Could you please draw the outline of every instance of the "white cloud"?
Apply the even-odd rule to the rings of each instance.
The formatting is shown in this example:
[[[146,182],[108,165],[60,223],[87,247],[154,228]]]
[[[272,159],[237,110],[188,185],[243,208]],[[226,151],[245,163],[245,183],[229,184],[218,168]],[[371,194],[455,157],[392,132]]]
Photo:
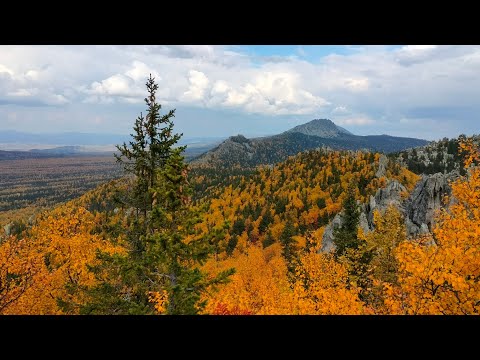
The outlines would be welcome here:
[[[412,125],[399,120],[414,118],[437,119],[447,113],[461,132],[475,127],[475,121],[480,110],[480,46],[409,45],[394,49],[383,46],[368,46],[344,55],[334,54],[324,57],[316,64],[299,57],[285,57],[251,56],[240,47],[187,45],[178,46],[0,46],[0,107],[15,105],[27,108],[49,105],[65,108],[74,104],[106,113],[111,112],[117,106],[134,111],[142,110],[146,79],[150,73],[155,76],[159,85],[157,96],[162,105],[168,104],[172,107],[184,106],[215,111],[221,109],[244,116],[305,115],[305,119],[331,115],[338,124],[378,128],[380,133],[389,133],[392,128],[400,134]],[[297,47],[297,52],[310,53],[308,46]],[[439,127],[434,127],[428,136],[433,136]],[[68,115],[63,121],[70,121]]]
[[[335,121],[338,125],[349,125],[360,126],[373,124],[375,121],[367,117],[352,117],[354,118],[339,119]]]
[[[132,88],[133,84],[132,79],[121,74],[117,74],[99,82],[95,82],[91,85],[91,89],[89,93],[97,95],[102,95],[125,96],[135,96],[134,92]]]
[[[337,106],[332,110],[332,114],[348,114],[350,112],[347,107],[343,106]]]
[[[18,96],[23,97],[35,95],[33,94],[37,92],[36,89],[22,89],[24,88],[20,89],[7,93],[7,95],[12,96]]]
[[[161,78],[159,74],[144,63],[140,61],[133,61],[131,69],[125,72],[125,75],[131,79],[136,83],[140,82],[145,83],[150,74],[155,78],[157,82],[161,80]]]
[[[437,45],[406,45],[408,46],[403,46],[401,49],[402,51],[413,52],[423,51],[428,50],[432,50],[437,48]]]
[[[194,70],[190,70],[188,79],[190,84],[188,90],[184,92],[184,97],[187,101],[190,100],[196,101],[197,100],[203,100],[206,90],[209,84],[209,80],[207,76],[203,72]]]
[[[5,73],[11,75],[9,76],[13,76],[14,75],[12,70],[7,67],[4,65],[0,64],[0,73]]]
[[[157,83],[162,80],[161,76],[153,69],[142,62],[136,60],[131,63],[129,68],[123,73],[118,73],[100,81],[95,81],[88,87],[83,86],[78,88],[83,92],[89,95],[83,102],[90,103],[111,104],[117,100],[128,103],[142,103],[145,94],[144,85],[150,74],[156,79]]]
[[[367,78],[349,78],[345,79],[345,84],[347,88],[348,89],[356,92],[357,91],[363,91],[368,90],[369,86],[369,82]]]
[[[25,78],[34,81],[39,79],[40,75],[39,71],[34,70],[32,69],[33,70],[28,70],[25,75]]]
[[[215,81],[210,93],[211,98],[209,103],[213,106],[225,106],[230,107],[243,108],[248,112],[274,115],[277,114],[307,114],[315,111],[328,103],[325,99],[314,95],[308,91],[300,87],[300,82],[298,74],[285,71],[259,71],[254,74],[251,81],[232,84],[224,80]]]

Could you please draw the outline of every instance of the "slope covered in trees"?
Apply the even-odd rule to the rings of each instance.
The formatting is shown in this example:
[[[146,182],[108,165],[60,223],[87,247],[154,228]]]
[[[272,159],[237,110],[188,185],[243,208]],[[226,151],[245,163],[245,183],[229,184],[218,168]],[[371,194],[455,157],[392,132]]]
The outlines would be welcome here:
[[[305,133],[291,130],[278,135],[259,138],[248,139],[241,135],[233,136],[226,140],[216,147],[192,160],[192,164],[203,166],[213,166],[217,168],[246,167],[254,167],[258,165],[274,164],[285,160],[289,157],[303,151],[326,147],[337,150],[367,150],[375,152],[394,152],[413,147],[425,145],[427,141],[419,139],[395,137],[384,135],[358,136],[339,131],[334,137],[324,137],[312,135],[312,131]]]
[[[196,205],[205,210],[204,220],[201,225],[205,233],[220,232],[219,249],[232,251],[236,246],[245,246],[245,242],[256,242],[270,244],[278,240],[286,224],[291,222],[293,235],[301,235],[325,225],[340,211],[349,184],[355,184],[354,192],[357,200],[367,202],[370,195],[374,194],[379,187],[384,187],[388,178],[376,176],[379,163],[380,154],[360,152],[316,150],[301,153],[273,167],[261,167],[249,174],[246,170],[243,175],[232,175],[227,171],[214,173],[207,169],[194,169],[195,176],[191,181],[196,193],[201,193],[204,197],[197,199]],[[396,179],[411,191],[418,178],[407,170],[390,161],[386,174],[392,179]]]
[[[417,174],[421,174],[448,173],[454,170],[458,171],[465,176],[465,171],[463,166],[464,152],[459,144],[466,139],[465,135],[462,135],[457,138],[450,139],[446,138],[438,141],[432,141],[427,145],[389,154],[389,156],[399,162],[401,165],[406,167],[411,171]],[[471,138],[477,145],[480,144],[480,136],[476,135]]]

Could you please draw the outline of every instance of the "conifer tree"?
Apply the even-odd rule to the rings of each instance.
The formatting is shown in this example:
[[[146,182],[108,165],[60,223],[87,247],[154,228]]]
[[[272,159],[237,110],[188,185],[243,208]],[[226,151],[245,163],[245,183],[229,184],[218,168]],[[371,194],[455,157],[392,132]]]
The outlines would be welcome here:
[[[81,308],[81,314],[153,314],[159,312],[169,314],[195,314],[206,304],[200,303],[200,294],[212,285],[226,282],[233,269],[222,272],[212,280],[207,280],[198,267],[213,250],[207,239],[196,239],[193,226],[199,221],[199,216],[191,209],[191,188],[188,182],[188,167],[182,155],[185,147],[174,147],[182,135],[174,134],[172,119],[176,110],[170,110],[166,115],[160,116],[161,105],[157,103],[155,95],[158,87],[151,75],[146,84],[149,95],[145,100],[148,108],[146,116],[140,115],[135,122],[133,140],[118,147],[120,154],[116,156],[117,160],[124,165],[125,171],[133,176],[134,187],[126,204],[136,209],[127,234],[127,256],[99,254],[102,264],[92,269],[101,285],[88,291],[91,301]]]
[[[336,227],[333,232],[334,238],[333,242],[335,246],[335,254],[337,258],[343,255],[348,248],[357,249],[360,244],[360,242],[357,237],[357,230],[359,222],[359,211],[355,196],[355,187],[351,184],[347,190],[347,195],[343,203],[342,227]]]
[[[282,247],[282,255],[285,259],[287,264],[287,268],[289,272],[289,276],[294,275],[297,264],[298,256],[297,241],[292,237],[296,235],[295,227],[289,218],[280,236],[279,240]]]

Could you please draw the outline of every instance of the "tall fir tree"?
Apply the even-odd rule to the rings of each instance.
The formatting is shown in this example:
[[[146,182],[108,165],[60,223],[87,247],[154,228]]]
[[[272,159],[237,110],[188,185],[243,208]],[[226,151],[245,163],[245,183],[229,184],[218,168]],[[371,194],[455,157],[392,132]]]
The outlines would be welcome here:
[[[349,282],[360,288],[359,298],[366,302],[369,294],[369,290],[372,285],[372,281],[369,275],[370,271],[369,265],[372,257],[372,252],[366,248],[366,244],[365,240],[358,237],[358,229],[360,213],[355,197],[356,185],[352,183],[348,187],[346,196],[343,202],[343,207],[342,226],[335,228],[333,233],[334,237],[333,241],[335,246],[335,257],[346,266],[348,272]]]
[[[357,232],[359,221],[359,217],[360,215],[358,206],[355,197],[355,185],[349,185],[346,196],[343,202],[343,206],[342,227],[335,227],[333,234],[333,242],[335,246],[335,255],[337,258],[343,255],[348,248],[357,249],[361,242],[357,236]]]
[[[192,189],[188,182],[188,167],[182,154],[185,148],[175,146],[182,135],[173,133],[173,120],[175,109],[162,116],[160,114],[161,105],[156,102],[156,93],[158,86],[151,74],[146,84],[149,96],[145,99],[148,108],[146,117],[141,114],[135,122],[133,140],[118,147],[120,154],[115,157],[122,163],[127,174],[133,175],[133,189],[126,205],[134,209],[126,238],[127,254],[123,256],[98,253],[102,263],[92,269],[100,285],[87,291],[90,301],[80,309],[82,314],[154,314],[159,312],[169,314],[195,314],[206,304],[200,303],[201,294],[211,286],[228,281],[228,276],[234,273],[232,269],[223,272],[213,279],[207,279],[199,267],[214,250],[208,239],[195,237],[194,225],[200,221],[199,214],[190,207]]]
[[[290,219],[288,219],[282,232],[279,239],[282,249],[282,256],[285,258],[287,266],[289,277],[293,280],[292,276],[295,274],[295,270],[298,263],[298,246],[297,241],[292,237],[296,235],[296,231],[294,226]]]

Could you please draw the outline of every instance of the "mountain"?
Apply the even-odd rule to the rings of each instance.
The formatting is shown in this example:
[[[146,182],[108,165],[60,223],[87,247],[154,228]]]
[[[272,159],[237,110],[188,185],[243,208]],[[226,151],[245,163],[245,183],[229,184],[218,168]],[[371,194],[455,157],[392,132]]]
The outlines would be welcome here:
[[[335,125],[332,121],[325,119],[315,119],[305,124],[297,126],[281,134],[267,137],[248,139],[242,135],[232,136],[211,150],[192,160],[193,164],[221,167],[230,167],[235,166],[246,167],[252,167],[262,164],[273,164],[284,160],[291,156],[303,151],[323,147],[327,147],[337,150],[367,150],[390,153],[428,144],[427,140],[381,135],[358,136],[350,133],[346,130]]]
[[[73,155],[81,153],[85,153],[86,151],[83,147],[79,146],[60,146],[62,147],[58,147],[46,149],[33,149],[29,150],[29,152],[45,154],[54,155]]]
[[[52,156],[47,153],[42,153],[23,151],[6,151],[0,150],[0,160],[15,160],[30,159],[34,159],[51,157]]]
[[[29,159],[52,158],[58,158],[76,156],[105,156],[112,155],[113,151],[104,150],[100,149],[93,149],[89,146],[60,146],[62,147],[57,147],[45,149],[33,149],[26,151],[6,151],[0,150],[0,160],[18,160]]]
[[[331,120],[327,119],[315,119],[305,124],[299,125],[285,132],[288,133],[301,133],[307,135],[316,136],[324,138],[335,138],[341,136],[341,134],[353,135],[352,133],[345,129],[334,124]]]

